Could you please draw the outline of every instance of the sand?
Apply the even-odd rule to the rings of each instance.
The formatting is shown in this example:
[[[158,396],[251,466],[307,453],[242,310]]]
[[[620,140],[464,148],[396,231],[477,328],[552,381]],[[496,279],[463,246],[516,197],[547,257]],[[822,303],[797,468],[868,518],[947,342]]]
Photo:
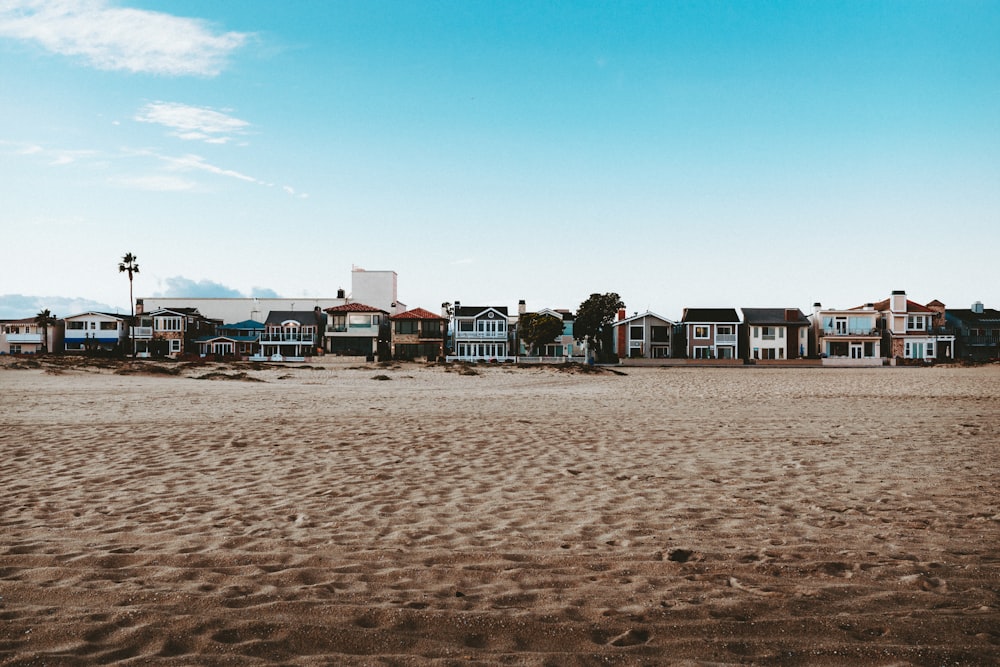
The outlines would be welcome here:
[[[953,665],[996,664],[1000,640],[1000,367],[915,369],[631,368],[597,374],[542,368],[349,365],[332,361],[303,368],[238,365],[15,363],[0,363],[0,664],[302,665],[601,664]]]

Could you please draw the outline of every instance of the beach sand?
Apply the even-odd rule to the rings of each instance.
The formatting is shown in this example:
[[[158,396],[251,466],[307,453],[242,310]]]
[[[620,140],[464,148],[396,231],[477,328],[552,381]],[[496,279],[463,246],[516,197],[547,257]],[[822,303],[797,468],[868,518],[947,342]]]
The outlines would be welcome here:
[[[544,368],[350,365],[332,360],[297,368],[227,364],[28,362],[7,359],[0,369],[0,665],[148,664],[157,665],[581,664],[996,665],[1000,638],[1000,368],[627,368],[594,373]]]

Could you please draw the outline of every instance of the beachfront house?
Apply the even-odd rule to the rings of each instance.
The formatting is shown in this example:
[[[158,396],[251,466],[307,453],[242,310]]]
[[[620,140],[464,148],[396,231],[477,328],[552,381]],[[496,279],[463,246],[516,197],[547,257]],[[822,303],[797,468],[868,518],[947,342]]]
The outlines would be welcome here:
[[[625,309],[619,309],[618,320],[613,323],[614,335],[614,351],[619,358],[644,358],[659,359],[673,357],[672,349],[675,324],[671,320],[650,311],[627,317]]]
[[[947,323],[954,329],[956,337],[956,357],[976,361],[983,361],[1000,358],[1000,310],[984,307],[983,302],[977,301],[968,309],[947,309],[945,313]]]
[[[693,359],[738,359],[740,318],[735,308],[685,308],[681,320],[685,337],[686,357]]]
[[[570,360],[573,356],[582,357],[583,350],[576,342],[573,336],[573,326],[576,318],[573,312],[567,309],[558,309],[544,308],[532,313],[528,313],[525,300],[520,300],[518,306],[518,314],[516,318],[511,318],[509,322],[509,328],[516,342],[515,348],[520,356],[532,355],[534,351],[528,349],[525,343],[521,340],[517,329],[520,318],[529,314],[552,317],[562,322],[562,330],[556,337],[540,346],[539,353],[541,357],[556,359],[556,358]]]
[[[506,306],[462,306],[460,302],[455,302],[451,323],[452,347],[452,355],[447,359],[462,361],[499,361],[514,360],[509,355],[510,348],[508,318],[508,310]]]
[[[271,311],[265,321],[263,330],[260,334],[259,353],[250,359],[257,360],[286,361],[301,361],[315,353],[322,344],[322,334],[326,321],[326,315],[318,307],[310,311]]]
[[[39,325],[35,317],[29,318],[0,320],[0,354],[25,355],[41,354],[49,351],[62,350],[64,326],[63,320],[55,319],[53,323],[46,326]]]
[[[741,358],[751,360],[782,360],[803,358],[809,355],[809,320],[799,308],[741,308],[743,316],[741,343]]]
[[[220,323],[205,317],[195,307],[181,307],[136,313],[135,324],[131,329],[131,337],[134,354],[139,357],[176,357],[183,354],[199,352],[199,347],[196,342],[198,338],[212,333]]]
[[[947,324],[944,304],[936,300],[925,305],[909,300],[904,290],[894,290],[889,298],[875,304],[874,308],[880,313],[883,338],[883,352],[891,358],[922,361],[949,360],[954,359],[955,345],[955,332],[953,327]]]
[[[391,358],[408,360],[423,359],[434,361],[445,356],[445,341],[447,332],[448,318],[441,316],[422,308],[415,308],[390,317],[391,327]]]
[[[89,311],[64,318],[65,325],[64,348],[67,353],[119,352],[123,349],[128,332],[127,325],[129,317],[115,314],[95,311]]]
[[[813,312],[809,317],[816,348],[816,354],[822,358],[823,365],[840,366],[878,366],[884,364],[881,355],[881,346],[882,336],[879,327],[880,315],[872,302],[852,309],[826,309],[818,302],[813,305]]]
[[[264,323],[253,320],[246,320],[241,322],[221,325],[217,328],[215,333],[199,337],[195,342],[200,356],[238,357],[245,360],[256,354],[259,350],[260,338],[265,328]]]
[[[373,361],[377,354],[381,360],[389,353],[390,339],[389,311],[358,302],[349,302],[345,304],[325,309],[327,316],[324,339],[324,345],[326,352],[339,355],[363,356]]]

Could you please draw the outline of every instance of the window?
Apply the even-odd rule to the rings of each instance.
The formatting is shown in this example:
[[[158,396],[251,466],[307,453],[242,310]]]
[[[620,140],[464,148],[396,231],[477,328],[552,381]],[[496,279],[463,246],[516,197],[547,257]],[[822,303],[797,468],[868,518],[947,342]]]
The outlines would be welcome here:
[[[170,353],[179,353],[181,350],[181,339],[172,339],[169,341],[170,345]]]
[[[695,359],[707,359],[712,358],[711,349],[710,347],[699,346],[693,349]]]
[[[114,330],[118,330],[118,322],[100,322],[100,329],[103,331]]]
[[[769,326],[761,327],[762,340],[776,340],[776,327]],[[722,332],[720,326],[720,334]]]
[[[925,316],[916,315],[918,316],[911,315],[907,317],[907,330],[925,330],[926,326],[926,320]]]
[[[474,331],[475,322],[471,320],[463,320],[459,322],[459,331],[466,332],[470,332]]]
[[[703,338],[701,339],[709,338],[709,327],[704,325],[694,326],[694,338]]]
[[[372,316],[363,314],[350,314],[348,317],[348,328],[369,328],[372,324]]]
[[[414,334],[418,333],[418,320],[397,320],[395,323],[395,332],[399,334]]]
[[[629,330],[629,336],[630,340],[644,340],[644,332],[642,326],[632,326]]]
[[[21,354],[22,350],[21,345],[19,344],[11,344],[10,347],[10,354]]]
[[[716,332],[720,335],[733,335],[733,327],[728,325],[719,325]]]
[[[67,323],[67,329],[72,330],[84,330],[86,327],[86,322],[80,321],[71,321]]]
[[[182,322],[182,318],[178,317],[158,317],[154,319],[154,326],[157,331],[163,331],[178,332],[183,330]]]

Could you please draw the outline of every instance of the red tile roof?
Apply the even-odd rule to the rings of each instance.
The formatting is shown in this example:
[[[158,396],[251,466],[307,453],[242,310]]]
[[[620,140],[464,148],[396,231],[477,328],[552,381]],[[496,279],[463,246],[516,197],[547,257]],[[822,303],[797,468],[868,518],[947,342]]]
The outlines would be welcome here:
[[[325,309],[325,312],[330,313],[357,312],[388,312],[381,309],[361,303],[347,303],[345,304]]]
[[[928,308],[927,307],[907,299],[906,304],[906,312],[919,312],[924,313],[935,312]],[[890,299],[885,299],[874,304],[875,311],[886,311],[890,309]]]
[[[390,319],[397,320],[446,320],[448,319],[422,308],[415,308],[390,317]]]

